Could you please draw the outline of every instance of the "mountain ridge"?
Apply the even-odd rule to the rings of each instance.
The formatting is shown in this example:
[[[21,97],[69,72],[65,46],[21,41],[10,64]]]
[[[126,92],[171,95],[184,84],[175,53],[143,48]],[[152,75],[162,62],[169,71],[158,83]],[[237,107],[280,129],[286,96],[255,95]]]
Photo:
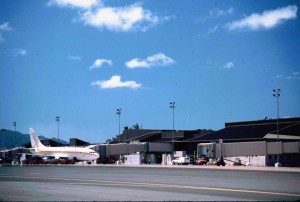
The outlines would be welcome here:
[[[26,144],[30,144],[30,138],[29,134],[24,134],[20,132],[16,131],[13,131],[5,129],[1,129],[0,132],[0,148],[11,148],[18,147],[22,146]],[[54,141],[57,141],[57,138],[47,138],[41,135],[42,136],[37,136],[41,139],[39,140],[50,139]],[[67,144],[69,143],[63,140],[59,140],[60,143],[63,144]]]

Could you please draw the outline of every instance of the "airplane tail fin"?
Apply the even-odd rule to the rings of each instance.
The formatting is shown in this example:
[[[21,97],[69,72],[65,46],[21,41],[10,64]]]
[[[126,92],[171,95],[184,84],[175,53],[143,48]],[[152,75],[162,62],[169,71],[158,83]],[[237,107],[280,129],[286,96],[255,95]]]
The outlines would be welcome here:
[[[38,149],[41,148],[45,147],[40,141],[33,129],[34,128],[29,128],[30,137],[31,143],[32,148],[35,148],[36,151],[40,150]]]

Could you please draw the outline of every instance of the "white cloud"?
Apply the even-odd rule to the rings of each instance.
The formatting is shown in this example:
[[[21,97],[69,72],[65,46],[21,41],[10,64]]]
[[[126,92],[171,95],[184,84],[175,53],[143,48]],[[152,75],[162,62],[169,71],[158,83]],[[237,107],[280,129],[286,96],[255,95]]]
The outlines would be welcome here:
[[[15,49],[14,52],[14,56],[24,56],[28,54],[28,51],[25,49]]]
[[[137,30],[142,31],[146,31],[150,28],[165,21],[170,20],[170,17],[159,17],[155,15],[149,10],[143,8],[141,3],[136,3],[128,6],[118,7],[113,7],[105,6],[101,0],[50,0],[48,3],[49,6],[55,5],[56,6],[63,7],[76,8],[82,10],[77,14],[80,16],[73,20],[73,22],[82,22],[83,24],[98,28],[99,29],[107,29],[111,31],[117,31],[122,32],[135,31]]]
[[[83,13],[81,19],[85,24],[101,29],[105,28],[112,31],[121,31],[126,32],[136,30],[140,30],[145,31],[151,27],[156,25],[163,20],[152,14],[151,10],[146,10],[139,4],[133,4],[133,5],[121,7],[101,7],[95,10],[96,11],[89,10]]]
[[[231,6],[229,9],[225,10],[217,8],[210,9],[208,14],[205,16],[201,17],[196,20],[196,22],[202,23],[206,23],[207,21],[212,19],[216,19],[222,16],[232,15],[234,12],[234,10]]]
[[[121,81],[121,76],[117,75],[113,75],[109,80],[104,80],[100,81],[98,80],[91,83],[92,86],[96,86],[100,88],[101,89],[105,89],[122,88],[128,88],[137,89],[141,87],[143,85],[133,81]]]
[[[269,29],[274,27],[280,23],[287,20],[295,19],[297,16],[297,6],[293,5],[294,6],[289,6],[280,8],[273,10],[269,10],[265,11],[261,14],[255,13],[249,16],[237,21],[235,21],[227,25],[227,28],[230,30],[244,29],[257,30],[262,28]]]
[[[50,0],[48,3],[49,6],[56,5],[60,7],[69,7],[73,8],[90,9],[92,7],[97,5],[101,3],[100,2],[99,0]]]
[[[91,70],[92,69],[96,69],[102,67],[105,63],[111,66],[112,65],[112,61],[107,59],[96,59],[94,63],[93,62],[93,66],[92,64],[89,69]]]
[[[275,78],[280,79],[284,76],[282,75],[276,75]]]
[[[150,66],[147,62],[137,58],[135,58],[131,60],[126,62],[125,65],[129,68],[138,68],[136,67],[148,68]]]
[[[279,75],[274,76],[276,77],[274,78],[279,79],[296,80],[300,80],[300,72],[295,72],[297,71],[290,73],[292,74],[286,75],[281,75],[283,74]]]
[[[226,69],[230,69],[234,67],[236,65],[232,62],[228,62],[221,68]]]
[[[214,27],[210,28],[206,34],[207,35],[209,35],[215,32],[219,29],[219,25],[215,25]]]
[[[11,31],[12,29],[12,27],[10,27],[9,22],[5,22],[1,24],[0,25],[0,31]]]
[[[231,6],[230,8],[226,10],[215,8],[210,10],[209,13],[210,16],[214,16],[218,17],[220,16],[229,15],[233,14],[233,10],[234,10]]]
[[[82,57],[80,56],[73,56],[71,55],[67,57],[67,60],[82,60]]]
[[[150,56],[143,60],[138,58],[135,58],[131,60],[126,62],[125,65],[129,68],[131,69],[136,68],[149,68],[153,66],[165,66],[170,65],[175,63],[175,61],[171,58],[167,56],[163,53],[159,53],[152,56]]]
[[[4,41],[5,41],[4,36],[3,38],[2,32],[9,31],[13,30],[13,29],[9,24],[9,22],[5,22],[1,24],[0,25],[0,43]]]

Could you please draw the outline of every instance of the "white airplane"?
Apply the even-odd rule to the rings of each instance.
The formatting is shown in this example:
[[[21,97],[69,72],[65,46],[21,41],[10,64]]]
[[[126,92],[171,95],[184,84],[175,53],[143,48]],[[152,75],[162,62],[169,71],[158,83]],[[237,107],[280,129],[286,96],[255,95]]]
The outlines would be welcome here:
[[[63,158],[72,160],[73,159],[77,161],[90,161],[95,160],[99,158],[99,154],[93,150],[89,148],[75,147],[47,147],[42,144],[36,134],[32,128],[29,128],[30,137],[31,141],[31,144],[35,151],[35,155],[37,155],[47,157],[53,157],[56,159]]]

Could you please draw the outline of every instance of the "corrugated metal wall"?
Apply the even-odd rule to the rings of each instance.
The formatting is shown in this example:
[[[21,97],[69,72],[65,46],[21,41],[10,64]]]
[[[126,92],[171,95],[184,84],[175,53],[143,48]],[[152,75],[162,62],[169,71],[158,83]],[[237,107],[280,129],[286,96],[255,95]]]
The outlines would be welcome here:
[[[157,152],[170,153],[171,151],[171,144],[169,143],[147,143],[149,144],[148,151],[148,152],[152,153],[150,152]]]
[[[214,158],[218,158],[222,155],[224,157],[247,156],[260,156],[277,154],[294,153],[300,153],[300,142],[267,142],[264,141],[260,142],[251,142],[229,143],[225,143],[219,144],[221,143],[213,144],[209,145],[208,156]],[[142,144],[116,144],[106,145],[106,156],[127,154],[139,152],[154,153],[152,152],[171,153],[171,143],[144,143]]]
[[[127,153],[131,153],[142,152],[146,152],[147,150],[147,144],[127,144]]]
[[[115,155],[119,155],[132,153],[139,152],[143,152],[147,151],[147,145],[146,143],[144,144],[112,144],[106,145],[106,156]]]
[[[300,150],[300,142],[289,142],[285,143],[286,142],[282,143],[283,151],[283,153],[298,153]]]
[[[248,142],[244,143],[225,143],[227,144],[222,143],[222,155],[228,157],[232,156],[236,156],[236,154],[239,154],[241,156],[257,156],[264,155],[266,154],[265,143],[266,142]]]
[[[221,156],[225,157],[248,156],[260,156],[278,154],[296,153],[300,153],[300,142],[268,142],[262,141],[264,142],[251,142],[229,143],[221,143],[223,144],[218,143],[210,145],[209,148],[208,156],[214,158],[220,158]],[[222,153],[221,151],[222,148]]]
[[[281,142],[267,142],[267,153],[271,155],[274,154],[281,154],[282,152]]]
[[[120,155],[133,153],[140,152],[150,152],[148,153],[155,152],[170,153],[171,151],[171,144],[169,143],[145,143],[141,144],[111,144],[105,145],[106,147],[106,156],[115,155]]]

